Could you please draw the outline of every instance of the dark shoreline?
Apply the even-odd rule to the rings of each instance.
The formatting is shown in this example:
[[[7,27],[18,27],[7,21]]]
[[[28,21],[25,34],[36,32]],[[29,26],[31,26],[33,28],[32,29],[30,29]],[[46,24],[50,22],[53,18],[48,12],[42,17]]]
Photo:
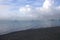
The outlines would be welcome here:
[[[58,25],[57,27],[53,27],[45,28],[31,29],[20,31],[9,33],[4,35],[0,35],[0,40],[60,40],[60,27]]]

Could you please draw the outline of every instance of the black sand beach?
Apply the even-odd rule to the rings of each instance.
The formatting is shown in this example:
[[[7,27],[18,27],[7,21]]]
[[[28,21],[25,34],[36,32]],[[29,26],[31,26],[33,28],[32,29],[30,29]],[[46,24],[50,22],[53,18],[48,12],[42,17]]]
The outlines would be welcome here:
[[[49,28],[43,28],[33,29],[29,29],[27,30],[14,32],[2,35],[0,35],[0,40],[60,40],[60,27],[51,27]]]

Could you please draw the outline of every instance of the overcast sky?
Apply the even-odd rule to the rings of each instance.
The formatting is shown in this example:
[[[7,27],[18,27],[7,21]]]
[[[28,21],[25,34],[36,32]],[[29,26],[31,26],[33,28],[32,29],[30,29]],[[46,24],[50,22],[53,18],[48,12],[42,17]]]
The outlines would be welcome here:
[[[60,18],[60,0],[0,0],[0,19],[11,19],[24,20],[28,20],[35,19],[33,20],[40,19],[44,19],[48,18],[46,19],[51,18]]]

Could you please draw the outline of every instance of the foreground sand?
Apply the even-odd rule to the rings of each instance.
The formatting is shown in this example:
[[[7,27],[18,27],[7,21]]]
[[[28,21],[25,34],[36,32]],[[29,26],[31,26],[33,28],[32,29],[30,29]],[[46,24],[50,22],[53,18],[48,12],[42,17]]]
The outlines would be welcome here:
[[[32,29],[21,31],[11,33],[3,35],[0,35],[0,40],[60,40],[60,27],[51,27],[49,28],[42,28],[36,29]]]

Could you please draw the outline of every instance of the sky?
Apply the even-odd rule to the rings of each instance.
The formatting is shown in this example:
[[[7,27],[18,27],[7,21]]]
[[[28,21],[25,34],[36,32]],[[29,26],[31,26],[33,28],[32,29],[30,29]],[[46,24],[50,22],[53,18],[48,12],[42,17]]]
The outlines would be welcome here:
[[[52,19],[50,18],[54,19],[53,18],[55,19],[60,18],[60,0],[0,0],[0,21],[1,19],[6,20],[6,19],[9,20],[7,19],[12,20],[33,20],[31,19],[36,20],[39,19],[37,20],[44,19]]]
[[[57,25],[57,24],[60,25],[58,21],[57,22],[51,22],[51,21],[49,21],[49,19],[60,19],[60,0],[0,0],[0,20],[42,20],[44,23],[41,23],[44,27],[46,26],[47,27],[47,26],[51,26],[51,24],[55,26],[55,24]],[[15,27],[15,25],[12,28],[11,25],[10,26],[8,24],[2,24],[0,26],[2,26],[2,27],[0,27],[0,35],[1,33],[4,33],[12,29],[14,30],[15,28],[19,28],[18,30],[20,30],[20,27]],[[21,27],[21,29],[24,29],[24,28],[30,28],[30,27]],[[12,24],[13,25],[13,23]],[[30,25],[29,23],[28,23]],[[33,24],[31,23],[31,24]],[[3,22],[4,23],[4,22]],[[15,23],[14,23],[15,24]],[[27,23],[26,24],[27,24]],[[19,24],[18,25],[19,25]],[[23,25],[24,26],[24,25]],[[40,27],[40,26],[39,26]]]

